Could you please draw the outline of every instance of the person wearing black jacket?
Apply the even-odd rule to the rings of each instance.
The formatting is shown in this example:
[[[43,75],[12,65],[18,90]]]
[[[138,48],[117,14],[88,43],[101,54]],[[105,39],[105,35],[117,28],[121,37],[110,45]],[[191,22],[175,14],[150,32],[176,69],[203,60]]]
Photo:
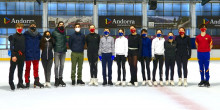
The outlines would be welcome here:
[[[128,61],[130,66],[131,80],[128,84],[128,86],[129,86],[133,85],[138,86],[137,77],[137,61],[140,56],[141,56],[142,50],[142,37],[138,34],[137,34],[135,26],[130,26],[130,30],[131,34],[128,37]]]
[[[168,35],[168,39],[169,40],[165,41],[164,45],[165,51],[165,65],[166,71],[165,69],[166,81],[166,85],[168,86],[169,84],[173,86],[175,85],[173,80],[174,74],[175,59],[176,49],[176,43],[177,45],[176,41],[173,40],[174,35],[173,34],[171,31]],[[169,80],[169,70],[171,70],[170,83]]]
[[[176,48],[177,50],[176,55],[176,59],[178,71],[179,80],[178,85],[181,86],[182,84],[182,68],[183,66],[184,78],[184,86],[187,86],[187,76],[188,72],[187,67],[188,59],[192,58],[191,57],[191,44],[190,37],[186,35],[185,34],[185,30],[182,26],[180,29],[179,27],[179,36],[177,36],[175,40],[176,40],[177,44]]]
[[[16,68],[17,65],[18,67],[18,76],[19,82],[18,80],[17,88],[25,88],[25,86],[23,84],[23,70],[25,58],[25,38],[22,33],[24,25],[19,23],[17,24],[16,25],[16,33],[10,36],[9,37],[10,44],[11,56],[10,64],[9,79],[9,83],[11,90],[15,90],[15,86],[13,81],[14,77],[14,72]]]
[[[45,82],[44,86],[49,87],[51,87],[50,80],[51,75],[51,71],[53,60],[53,50],[52,52],[55,42],[55,41],[53,37],[51,37],[51,33],[49,31],[45,31],[43,37],[40,42],[40,47],[42,51],[41,58],[42,63],[44,70],[45,78]]]
[[[99,46],[100,40],[100,35],[95,33],[95,27],[94,25],[90,25],[89,27],[90,35],[89,33],[86,37],[87,51],[87,55],[90,67],[91,79],[89,85],[94,85],[98,86],[97,71],[98,55]]]
[[[72,34],[69,39],[69,47],[72,51],[71,55],[72,69],[71,77],[72,79],[72,85],[75,85],[76,67],[78,64],[77,77],[77,84],[83,85],[85,84],[82,80],[82,69],[84,57],[84,51],[85,39],[85,35],[80,32],[80,28],[81,28],[80,24],[76,23],[74,29],[75,29],[75,33]]]

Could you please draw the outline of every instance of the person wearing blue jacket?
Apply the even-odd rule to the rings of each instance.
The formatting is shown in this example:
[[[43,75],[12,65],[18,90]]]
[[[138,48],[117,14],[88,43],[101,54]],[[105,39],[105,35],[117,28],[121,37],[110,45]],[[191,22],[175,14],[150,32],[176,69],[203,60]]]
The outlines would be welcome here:
[[[24,31],[25,40],[26,38],[25,43],[25,58],[26,64],[25,77],[26,87],[29,88],[30,86],[30,75],[31,63],[33,63],[34,79],[35,79],[34,83],[34,87],[38,86],[40,87],[44,87],[44,85],[42,85],[39,81],[39,76],[38,71],[40,56],[40,41],[42,37],[42,35],[38,32],[36,27],[37,27],[36,23],[35,22],[31,22],[29,28],[25,33]]]
[[[150,70],[151,54],[151,42],[152,42],[150,38],[148,37],[147,36],[147,31],[146,29],[142,29],[141,31],[142,41],[142,51],[139,61],[141,62],[142,74],[143,80],[142,85],[145,86],[147,82],[149,86],[152,86],[151,78],[150,74]],[[147,73],[148,81],[146,81],[145,70],[145,63],[146,65]]]
[[[70,48],[72,52],[71,54],[72,70],[71,75],[72,81],[72,85],[75,85],[76,67],[78,64],[77,77],[77,84],[83,85],[85,84],[82,80],[82,69],[84,57],[84,51],[85,39],[85,35],[81,33],[80,28],[81,28],[80,24],[76,23],[74,29],[75,29],[75,33],[70,36],[69,41],[69,48]]]

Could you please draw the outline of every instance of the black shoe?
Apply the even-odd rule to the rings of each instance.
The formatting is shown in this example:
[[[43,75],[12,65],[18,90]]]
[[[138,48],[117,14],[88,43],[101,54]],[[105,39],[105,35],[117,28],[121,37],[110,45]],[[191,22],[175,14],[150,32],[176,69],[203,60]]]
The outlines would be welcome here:
[[[55,78],[55,82],[54,86],[57,87],[59,86],[59,79],[57,78]]]
[[[14,91],[15,90],[15,86],[14,83],[11,83],[9,84],[11,89],[12,90]]]
[[[112,81],[108,81],[108,85],[112,86],[113,85]]]
[[[104,81],[102,85],[104,86],[107,85],[107,81]]]
[[[81,85],[85,85],[85,83],[81,80],[77,80],[77,84]]]
[[[24,83],[18,83],[17,86],[18,89],[21,88],[23,89],[26,88],[23,84]]]
[[[75,85],[75,80],[72,80],[72,85]]]
[[[30,82],[26,83],[26,88],[29,88],[30,86]]]
[[[38,87],[37,86],[41,88],[45,86],[39,82],[39,77],[36,77],[34,83],[34,88]]]
[[[205,86],[206,87],[210,87],[210,85],[209,81],[205,81],[204,87]]]
[[[203,85],[207,82],[203,80],[197,85],[200,87],[205,86]]]
[[[59,78],[59,83],[62,87],[66,87],[66,83],[64,83],[62,79],[64,78],[61,78],[63,77]]]

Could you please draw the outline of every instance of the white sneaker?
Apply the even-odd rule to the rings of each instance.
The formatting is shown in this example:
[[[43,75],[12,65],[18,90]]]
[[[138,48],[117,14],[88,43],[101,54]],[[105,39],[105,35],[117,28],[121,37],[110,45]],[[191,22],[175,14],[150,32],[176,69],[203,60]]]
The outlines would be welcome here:
[[[178,85],[178,86],[182,86],[182,78],[179,78]]]
[[[94,84],[94,78],[91,78],[89,83],[89,87],[90,86]]]
[[[130,86],[134,85],[130,82],[126,85]]]
[[[146,81],[143,81],[142,84],[142,86],[145,86],[146,85]]]
[[[155,81],[153,82],[154,86],[157,86],[157,82]]]
[[[175,84],[173,80],[171,80],[170,84],[172,85],[170,86],[175,86]]]
[[[151,80],[148,80],[148,85],[151,86],[152,86],[152,84]]]
[[[163,81],[160,81],[160,86],[163,86]]]
[[[134,82],[135,87],[139,86],[138,85],[138,82]]]
[[[122,83],[122,86],[126,86],[126,82],[124,80]]]
[[[118,81],[114,84],[117,86],[119,86],[121,83],[121,81]]]
[[[96,77],[94,80],[94,85],[96,86],[100,85],[98,83],[98,79]]]
[[[184,78],[184,86],[187,87],[188,86],[187,82],[187,78]]]
[[[170,83],[168,79],[166,82],[166,86],[169,86],[169,82]]]

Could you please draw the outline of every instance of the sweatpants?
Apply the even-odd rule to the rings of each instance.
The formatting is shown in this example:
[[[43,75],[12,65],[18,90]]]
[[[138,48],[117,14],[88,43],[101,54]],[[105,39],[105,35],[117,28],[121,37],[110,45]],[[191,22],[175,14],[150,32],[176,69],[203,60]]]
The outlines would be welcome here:
[[[197,55],[199,65],[200,69],[201,80],[204,81],[204,80],[209,81],[210,76],[209,75],[209,70],[210,56],[210,52],[198,52]],[[205,79],[204,77],[205,74]]]
[[[25,60],[24,56],[17,56],[17,61],[15,62],[12,61],[12,59],[11,57],[10,63],[9,78],[9,84],[13,84],[14,74],[14,72],[16,68],[17,65],[18,69],[18,83],[23,83],[23,74],[24,60]]]
[[[30,61],[26,61],[26,65],[25,76],[25,82],[28,83],[30,82],[30,75],[31,63],[33,63],[33,67],[34,77],[35,78],[39,77],[38,71],[39,65],[39,60],[28,60]]]
[[[82,73],[83,63],[84,57],[84,53],[72,52],[71,55],[72,68],[71,73],[71,79],[75,81],[76,79],[75,80],[76,76],[76,65],[78,69],[77,70],[77,80],[82,80]]]
[[[123,78],[122,80],[125,81],[126,81],[126,72],[125,65],[126,59],[125,55],[116,55],[116,59],[118,70],[118,76],[117,81],[121,81],[121,68],[122,68]]]
[[[42,61],[41,59],[44,70],[45,78],[45,82],[50,82],[51,72],[52,65],[53,63],[53,59],[48,60],[42,59]]]
[[[102,53],[102,68],[103,80],[104,82],[107,81],[106,69],[106,65],[108,65],[108,81],[112,81],[112,61],[113,63],[112,58],[112,53]]]
[[[170,80],[173,80],[174,74],[175,60],[175,58],[165,58],[165,69],[166,67],[165,73],[166,77],[166,81],[169,80],[169,69],[171,71],[170,74]]]
[[[156,72],[158,64],[158,60],[159,62],[159,75],[160,79],[158,80],[163,81],[163,70],[164,56],[162,55],[155,55],[155,59],[153,61],[153,81],[156,81],[155,76],[156,78]]]
[[[184,78],[187,78],[188,71],[187,68],[188,60],[188,56],[184,56],[176,55],[176,59],[178,71],[178,77],[181,78],[182,78],[182,67],[183,69]]]
[[[150,66],[151,58],[147,57],[141,57],[140,59],[142,71],[142,75],[143,81],[146,81],[145,71],[145,67],[146,65],[147,73],[148,80],[151,80],[150,70]]]
[[[98,57],[98,53],[88,53],[88,55],[87,55],[90,67],[90,70],[91,78],[97,78],[97,69]]]
[[[62,78],[63,76],[64,64],[66,56],[66,53],[65,52],[61,53],[57,52],[54,52],[54,56],[55,68],[54,67],[55,74],[55,78]]]

